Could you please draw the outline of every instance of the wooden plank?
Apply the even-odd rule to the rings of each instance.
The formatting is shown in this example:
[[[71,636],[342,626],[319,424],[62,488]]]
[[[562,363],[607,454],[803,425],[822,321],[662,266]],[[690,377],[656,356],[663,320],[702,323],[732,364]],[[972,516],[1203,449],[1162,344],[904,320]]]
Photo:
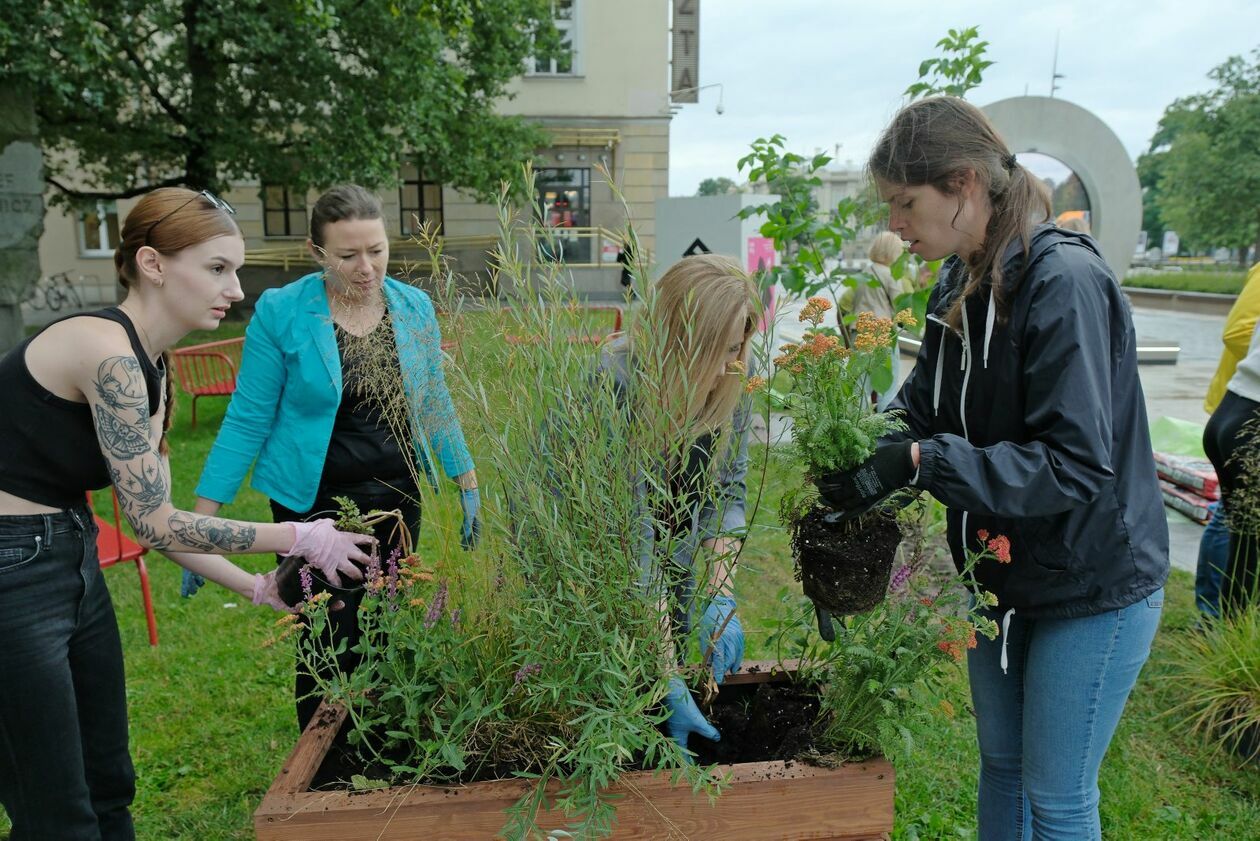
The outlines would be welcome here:
[[[338,733],[347,714],[343,707],[321,703],[308,725],[300,736],[295,747],[277,776],[264,799],[264,805],[271,795],[287,795],[307,792],[314,777]]]
[[[644,772],[625,775],[613,790],[624,798],[619,805],[614,841],[646,841],[669,838],[723,838],[732,841],[881,838],[892,829],[894,773],[887,761],[878,760],[831,769],[781,762],[751,763],[722,769],[733,775],[728,790],[713,804],[684,785],[672,786],[666,776]],[[256,827],[260,841],[368,841],[374,839],[439,838],[495,838],[506,821],[504,811],[529,790],[529,786],[512,780],[457,787],[405,787],[358,794],[342,792],[309,793],[290,798],[288,815],[272,814]],[[564,829],[567,823],[562,814],[543,813],[537,823],[544,829]]]
[[[766,762],[719,766],[716,772],[729,779],[729,787],[714,804],[685,785],[673,785],[666,773],[637,772],[624,775],[611,791],[620,797],[614,839],[621,841],[721,837],[726,841],[887,838],[892,829],[895,774],[887,760],[878,759],[834,768],[822,768],[798,762]],[[307,790],[345,717],[344,709],[322,706],[255,814],[255,830],[259,841],[378,841],[414,838],[497,838],[506,820],[505,811],[533,788],[532,781],[508,780],[449,786],[412,785],[362,792]],[[727,678],[733,683],[757,683],[785,679],[780,670],[768,663],[749,663],[746,670]],[[563,829],[567,823],[562,814],[543,813],[537,823],[545,829]]]

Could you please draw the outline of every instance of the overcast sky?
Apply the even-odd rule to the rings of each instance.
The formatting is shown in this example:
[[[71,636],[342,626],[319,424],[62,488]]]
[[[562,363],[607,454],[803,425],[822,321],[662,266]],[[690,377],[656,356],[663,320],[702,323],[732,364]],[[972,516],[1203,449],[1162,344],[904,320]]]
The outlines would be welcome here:
[[[719,90],[703,90],[698,104],[684,105],[671,124],[670,195],[693,195],[702,178],[724,176],[743,182],[735,164],[756,137],[782,133],[793,150],[807,153],[841,144],[834,166],[862,165],[876,135],[900,105],[905,87],[916,80],[919,61],[939,54],[933,44],[951,28],[978,25],[993,64],[968,99],[981,105],[1012,96],[1049,94],[1056,30],[1059,34],[1058,71],[1065,76],[1056,95],[1090,109],[1111,127],[1134,158],[1145,149],[1163,111],[1175,98],[1211,88],[1206,73],[1231,55],[1248,54],[1260,44],[1260,0],[1073,0],[1062,2],[1019,3],[1008,0],[907,0],[897,3],[845,0],[701,0],[700,84],[722,83],[724,115],[715,114]]]

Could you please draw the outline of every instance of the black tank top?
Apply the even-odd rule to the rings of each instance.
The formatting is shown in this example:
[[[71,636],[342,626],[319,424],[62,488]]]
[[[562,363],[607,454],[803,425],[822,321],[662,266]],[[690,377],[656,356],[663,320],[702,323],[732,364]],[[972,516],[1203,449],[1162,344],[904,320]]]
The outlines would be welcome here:
[[[110,484],[109,470],[99,445],[89,404],[67,400],[51,393],[34,379],[25,362],[25,351],[36,335],[28,338],[0,359],[0,394],[6,405],[0,416],[0,489],[29,501],[61,509],[81,504],[86,491],[102,488]],[[150,417],[156,414],[163,392],[164,366],[154,365],[144,350],[133,324],[126,314],[116,307],[66,317],[97,317],[116,322],[126,329],[132,349],[144,372]]]

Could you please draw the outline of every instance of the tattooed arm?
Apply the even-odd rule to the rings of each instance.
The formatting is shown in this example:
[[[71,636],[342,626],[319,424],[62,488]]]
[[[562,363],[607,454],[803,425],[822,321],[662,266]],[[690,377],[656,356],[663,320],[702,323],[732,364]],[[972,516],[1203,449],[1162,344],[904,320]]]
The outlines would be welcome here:
[[[284,524],[259,524],[206,516],[176,509],[170,501],[169,468],[158,452],[160,430],[150,421],[146,383],[140,363],[130,351],[120,354],[112,341],[105,354],[93,355],[99,362],[92,371],[90,364],[83,367],[80,386],[91,408],[100,446],[118,494],[120,507],[141,543],[151,548],[179,552],[217,553],[222,552],[287,552],[295,542],[293,528]]]

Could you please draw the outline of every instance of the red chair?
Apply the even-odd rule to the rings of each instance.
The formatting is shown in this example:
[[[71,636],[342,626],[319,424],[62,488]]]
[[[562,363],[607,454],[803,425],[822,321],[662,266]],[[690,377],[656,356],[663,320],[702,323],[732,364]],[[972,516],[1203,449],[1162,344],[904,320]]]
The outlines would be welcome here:
[[[197,401],[200,397],[219,396],[231,396],[235,390],[237,373],[239,369],[244,338],[237,338],[178,348],[171,353],[172,368],[182,390],[193,397],[191,427],[196,428],[196,411]]]
[[[118,499],[115,492],[111,487],[114,521],[113,525],[93,512],[93,516],[98,528],[97,545],[100,567],[103,569],[122,562],[135,562],[139,574],[149,636],[150,646],[158,646],[158,637],[154,610],[147,570],[143,557],[149,551],[122,532]],[[90,491],[87,495],[88,509],[92,511],[92,499]]]

